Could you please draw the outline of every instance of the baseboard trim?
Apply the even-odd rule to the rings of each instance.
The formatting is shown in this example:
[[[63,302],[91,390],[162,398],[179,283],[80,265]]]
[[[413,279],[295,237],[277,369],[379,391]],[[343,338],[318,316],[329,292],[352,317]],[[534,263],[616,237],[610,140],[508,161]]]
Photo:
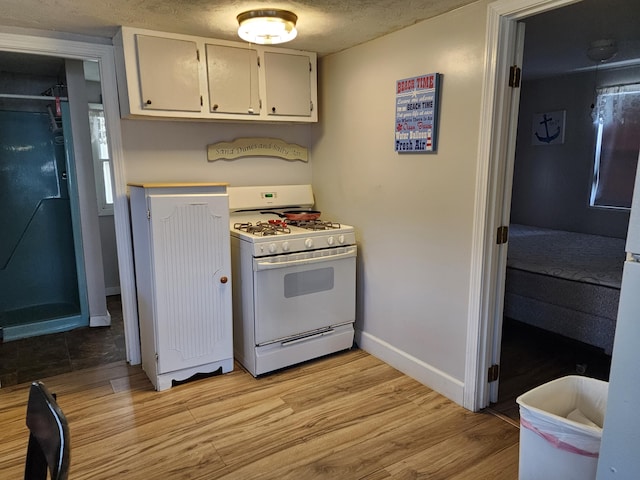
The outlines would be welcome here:
[[[111,316],[109,312],[108,311],[106,315],[94,316],[90,316],[89,326],[92,327],[110,326],[111,324]]]
[[[374,356],[448,398],[463,407],[464,391],[464,382],[458,380],[417,358],[366,332],[356,330],[355,338],[359,347]]]
[[[105,288],[105,292],[106,296],[110,296],[119,295],[121,294],[121,290],[120,286],[117,286],[113,287],[107,287]]]

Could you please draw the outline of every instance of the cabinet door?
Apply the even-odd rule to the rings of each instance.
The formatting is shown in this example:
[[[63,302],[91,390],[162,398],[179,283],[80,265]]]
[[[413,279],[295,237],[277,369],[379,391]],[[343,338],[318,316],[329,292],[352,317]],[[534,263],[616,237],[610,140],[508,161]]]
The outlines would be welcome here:
[[[250,49],[208,44],[206,48],[209,97],[210,103],[210,112],[216,113],[260,114],[258,82],[258,70],[257,51]]]
[[[230,358],[233,354],[232,337],[230,264],[230,250],[227,195],[164,194],[150,195],[148,201],[151,217],[151,236],[155,290],[156,316],[156,338],[158,361],[158,370],[160,374]]]
[[[267,114],[276,116],[280,115],[297,116],[310,116],[312,107],[311,100],[311,65],[309,57],[305,55],[301,55],[265,52],[264,56],[265,70],[266,98]]]
[[[157,110],[201,112],[201,100],[199,86],[198,57],[196,42],[142,35],[136,35],[136,45],[139,73],[142,108],[146,110]]]

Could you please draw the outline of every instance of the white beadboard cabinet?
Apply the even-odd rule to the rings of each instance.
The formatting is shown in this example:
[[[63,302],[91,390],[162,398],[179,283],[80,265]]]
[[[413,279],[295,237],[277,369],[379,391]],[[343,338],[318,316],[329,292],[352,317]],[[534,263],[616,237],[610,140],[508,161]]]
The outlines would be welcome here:
[[[147,118],[232,121],[310,123],[318,121],[317,102],[317,53],[259,45],[127,27],[122,27],[113,38],[121,115],[125,118]]]
[[[233,346],[229,222],[227,185],[219,183],[185,184],[140,183],[129,185],[141,346],[142,365],[157,391],[172,387],[172,382],[185,380],[199,373],[226,372],[233,370]]]

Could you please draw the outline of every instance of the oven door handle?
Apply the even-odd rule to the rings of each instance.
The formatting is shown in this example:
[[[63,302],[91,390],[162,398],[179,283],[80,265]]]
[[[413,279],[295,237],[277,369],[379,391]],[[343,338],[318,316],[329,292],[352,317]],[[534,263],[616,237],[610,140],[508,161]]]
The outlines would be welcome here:
[[[317,338],[332,334],[335,331],[331,328],[316,333],[303,336],[290,340],[281,342],[281,346],[285,347],[291,345],[300,343]]]
[[[357,248],[353,247],[342,253],[332,253],[331,255],[296,259],[286,260],[281,262],[259,261],[261,260],[256,261],[256,271],[284,268],[300,265],[305,265],[319,263],[330,261],[335,261],[355,257]]]

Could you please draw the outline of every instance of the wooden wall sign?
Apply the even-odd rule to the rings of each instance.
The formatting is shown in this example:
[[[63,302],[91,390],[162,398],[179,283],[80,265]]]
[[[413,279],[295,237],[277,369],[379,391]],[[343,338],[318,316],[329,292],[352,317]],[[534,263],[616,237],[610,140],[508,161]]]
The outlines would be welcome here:
[[[208,161],[225,160],[231,160],[243,157],[259,157],[263,156],[276,157],[291,161],[297,160],[307,162],[308,160],[308,147],[287,143],[282,140],[273,138],[239,138],[229,142],[218,142],[207,146],[207,155]]]

